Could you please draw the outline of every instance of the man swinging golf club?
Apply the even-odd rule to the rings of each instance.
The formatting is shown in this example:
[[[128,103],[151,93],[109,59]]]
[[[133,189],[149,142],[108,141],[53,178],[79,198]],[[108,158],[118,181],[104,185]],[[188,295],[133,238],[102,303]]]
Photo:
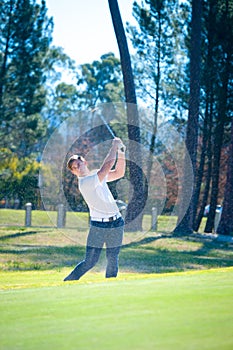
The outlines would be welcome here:
[[[116,277],[118,272],[118,258],[123,237],[124,223],[116,203],[108,187],[107,182],[113,181],[122,178],[125,172],[125,148],[122,143],[121,139],[114,137],[111,147],[99,170],[93,173],[88,168],[87,162],[82,156],[76,155],[71,156],[66,164],[68,168],[78,179],[79,189],[90,210],[90,228],[87,240],[85,259],[78,264],[74,269],[63,281],[77,280],[89,270],[95,266],[98,261],[103,246],[106,245],[106,250],[107,264],[105,278]]]

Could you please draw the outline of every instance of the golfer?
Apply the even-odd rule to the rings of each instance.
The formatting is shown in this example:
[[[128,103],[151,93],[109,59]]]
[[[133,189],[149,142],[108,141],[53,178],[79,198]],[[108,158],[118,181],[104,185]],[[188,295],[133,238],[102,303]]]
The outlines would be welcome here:
[[[90,230],[87,238],[86,253],[85,259],[78,264],[74,269],[63,281],[77,280],[89,270],[95,266],[98,261],[103,246],[106,245],[106,252],[107,264],[105,278],[116,277],[118,272],[118,258],[123,237],[124,225],[124,221],[120,213],[117,205],[106,183],[122,178],[125,173],[125,146],[122,147],[122,141],[118,138],[114,138],[110,149],[102,165],[99,170],[92,172],[88,169],[88,165],[86,160],[82,156],[76,155],[71,156],[67,163],[67,167],[74,175],[78,177],[78,183],[79,189],[90,210]]]

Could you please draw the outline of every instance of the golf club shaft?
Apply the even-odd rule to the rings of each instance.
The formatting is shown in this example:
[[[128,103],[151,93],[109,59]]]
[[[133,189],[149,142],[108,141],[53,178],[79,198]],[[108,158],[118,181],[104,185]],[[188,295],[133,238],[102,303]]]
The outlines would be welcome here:
[[[98,114],[100,118],[113,138],[117,137],[116,136],[111,128],[102,114],[98,113],[100,114]],[[122,144],[119,149],[123,152],[125,151],[125,146]],[[95,113],[98,109],[99,108],[94,108],[92,112]]]
[[[105,125],[109,132],[112,136],[114,139],[116,137],[114,133],[105,119],[100,113],[99,116]]]

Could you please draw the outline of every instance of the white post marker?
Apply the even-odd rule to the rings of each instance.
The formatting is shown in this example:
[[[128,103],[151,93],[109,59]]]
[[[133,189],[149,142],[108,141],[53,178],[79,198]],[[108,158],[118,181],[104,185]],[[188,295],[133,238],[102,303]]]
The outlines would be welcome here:
[[[157,229],[157,208],[155,207],[152,208],[151,224],[151,229],[156,231]]]
[[[59,204],[58,206],[57,213],[57,228],[63,228],[65,225],[65,208],[63,204]]]
[[[26,203],[25,208],[25,225],[26,227],[30,227],[31,225],[31,216],[32,204],[30,203]]]
[[[221,212],[222,214],[221,210],[216,210],[215,214],[214,225],[214,232],[217,233],[217,229],[221,218]]]

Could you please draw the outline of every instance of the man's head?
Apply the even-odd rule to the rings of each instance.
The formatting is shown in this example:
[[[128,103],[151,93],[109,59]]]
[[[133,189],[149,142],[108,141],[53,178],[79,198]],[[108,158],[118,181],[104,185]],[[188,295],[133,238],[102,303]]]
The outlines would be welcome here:
[[[73,155],[68,159],[67,166],[67,167],[74,175],[79,176],[84,176],[86,175],[88,171],[87,164],[86,160],[81,156],[79,155]]]

